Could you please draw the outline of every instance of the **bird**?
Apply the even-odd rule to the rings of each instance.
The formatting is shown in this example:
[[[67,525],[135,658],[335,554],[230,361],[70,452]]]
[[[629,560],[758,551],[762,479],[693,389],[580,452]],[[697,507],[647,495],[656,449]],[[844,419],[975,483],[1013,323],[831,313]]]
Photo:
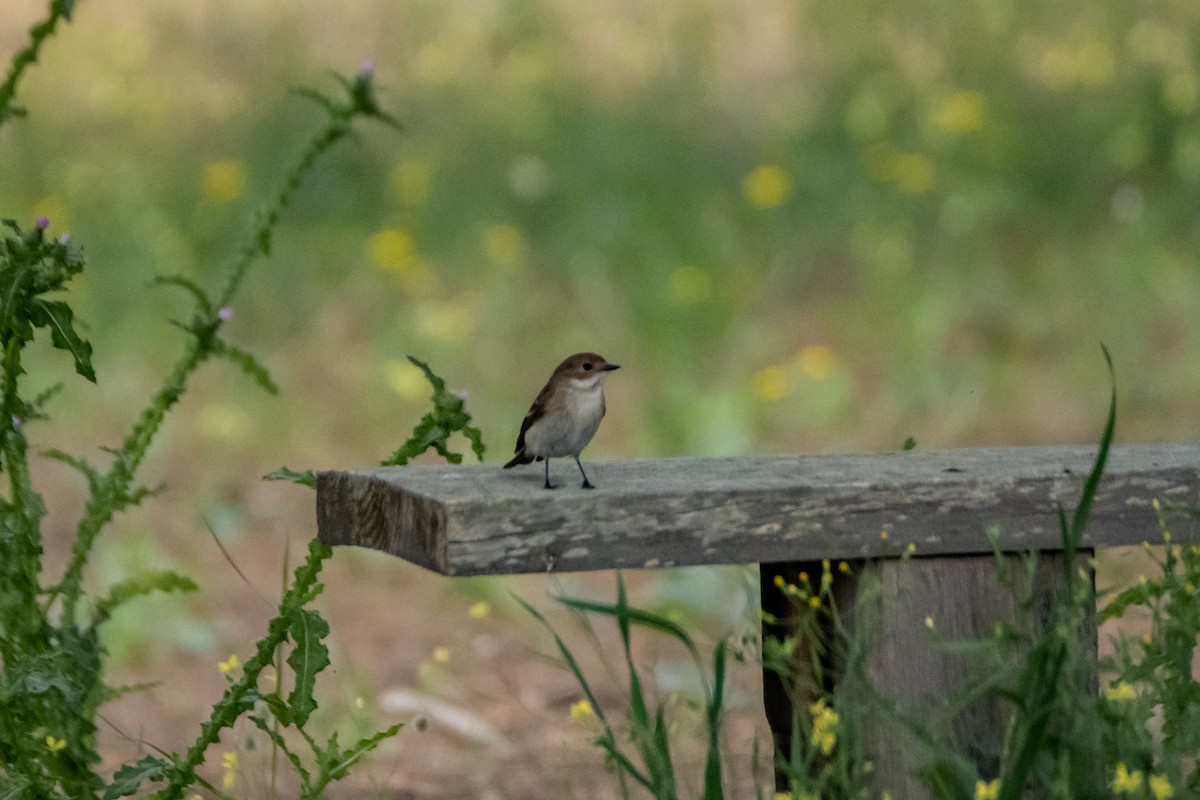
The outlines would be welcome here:
[[[568,357],[561,362],[537,396],[523,420],[516,443],[515,456],[502,468],[506,469],[536,461],[545,461],[545,489],[554,489],[558,486],[550,481],[549,462],[552,457],[573,457],[583,477],[582,489],[594,489],[579,460],[580,453],[593,437],[606,411],[603,386],[606,373],[618,369],[620,365],[609,363],[596,353],[582,352]]]

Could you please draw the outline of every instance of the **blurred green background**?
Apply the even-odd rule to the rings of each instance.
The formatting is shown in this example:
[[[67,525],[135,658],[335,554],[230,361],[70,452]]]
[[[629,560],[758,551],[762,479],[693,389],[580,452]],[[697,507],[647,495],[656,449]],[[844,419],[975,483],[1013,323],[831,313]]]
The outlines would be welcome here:
[[[72,424],[92,431],[141,401],[179,344],[165,317],[184,313],[184,298],[145,289],[153,274],[178,271],[213,284],[244,237],[248,217],[319,120],[315,109],[287,91],[374,60],[385,103],[407,125],[403,135],[378,127],[325,163],[285,219],[273,258],[248,283],[228,335],[265,359],[284,389],[280,400],[258,395],[235,375],[207,375],[184,405],[186,448],[263,472],[277,461],[316,467],[371,463],[405,435],[427,395],[403,354],[427,358],[455,387],[466,389],[497,461],[509,451],[526,404],[562,355],[590,348],[627,367],[610,382],[610,416],[590,454],[594,458],[897,448],[909,434],[923,447],[1094,441],[1107,393],[1100,342],[1114,351],[1121,401],[1119,439],[1192,439],[1200,377],[1198,242],[1200,235],[1200,5],[1183,1],[893,3],[727,2],[355,2],[332,5],[214,2],[133,6],[84,2],[21,90],[32,117],[0,132],[0,208],[27,221],[42,213],[86,248],[91,268],[74,295],[100,356],[100,387],[70,386]],[[17,0],[2,33],[10,52],[41,4]]]
[[[1102,341],[1117,365],[1119,441],[1195,440],[1200,364],[1200,5],[1193,0],[874,2],[663,0],[657,2],[358,0],[335,4],[253,0],[131,4],[85,0],[27,77],[18,96],[31,115],[0,128],[0,217],[51,218],[51,234],[69,233],[90,259],[71,296],[96,350],[97,386],[70,377],[70,362],[43,343],[30,383],[68,382],[34,441],[94,457],[122,436],[181,348],[183,335],[166,320],[191,314],[183,294],[147,286],[155,274],[182,273],[215,287],[250,230],[249,218],[322,119],[291,87],[333,88],[329,70],[351,74],[373,61],[384,106],[406,125],[402,134],[375,125],[320,165],[283,218],[272,257],[252,272],[225,333],[267,363],[283,392],[270,398],[226,364],[203,368],[157,442],[143,480],[169,485],[164,498],[125,516],[103,546],[94,578],[102,583],[183,557],[236,584],[202,531],[242,545],[236,559],[259,585],[277,584],[278,548],[255,534],[311,536],[311,498],[258,478],[281,464],[314,469],[373,464],[392,451],[424,411],[429,391],[404,354],[428,360],[452,388],[466,390],[495,464],[507,459],[527,405],[562,356],[590,349],[625,367],[608,382],[608,416],[586,457],[596,461],[659,456],[897,449],[911,435],[921,448],[1096,442],[1109,399]],[[167,640],[215,661],[258,633],[252,619],[232,631],[177,599],[153,598],[109,625],[116,662],[134,666]],[[743,573],[656,572],[655,597],[729,620]],[[38,467],[52,498],[47,540],[52,560],[69,543],[81,486],[61,465]],[[369,587],[416,586],[423,574],[363,553],[338,556],[366,575],[362,598],[332,575],[341,601],[378,609]],[[365,684],[404,680],[442,632],[408,630],[408,666],[362,655]],[[45,4],[6,0],[0,47],[7,61]],[[504,592],[459,581],[469,600]],[[340,635],[356,619],[327,609]]]

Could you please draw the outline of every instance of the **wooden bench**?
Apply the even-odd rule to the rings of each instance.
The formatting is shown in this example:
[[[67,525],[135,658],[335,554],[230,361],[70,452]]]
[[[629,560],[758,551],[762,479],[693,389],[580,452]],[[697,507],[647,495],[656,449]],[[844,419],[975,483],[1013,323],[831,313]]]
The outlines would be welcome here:
[[[880,638],[870,649],[868,669],[882,693],[913,706],[946,696],[963,677],[958,659],[929,646],[927,616],[946,639],[987,636],[998,621],[1012,621],[1020,601],[1013,586],[999,583],[989,526],[999,527],[999,547],[1006,553],[1041,553],[1034,593],[1050,593],[1063,569],[1057,506],[1074,507],[1095,458],[1095,446],[981,449],[863,455],[805,455],[743,458],[685,458],[593,464],[594,492],[571,487],[546,492],[536,471],[503,471],[495,466],[422,465],[318,473],[317,513],[319,538],[326,544],[363,546],[388,552],[445,575],[514,574],[713,564],[760,564],[763,611],[780,612],[785,598],[773,585],[777,575],[791,582],[802,569],[819,576],[823,559],[850,562],[848,574],[835,571],[835,590],[845,612],[864,573],[878,577],[883,590]],[[1094,548],[1134,545],[1157,538],[1158,524],[1152,501],[1194,502],[1200,492],[1200,445],[1114,445],[1077,558],[1090,575]],[[927,796],[911,774],[917,756],[899,731],[870,737],[875,780],[897,800]],[[764,704],[776,740],[787,741],[792,718],[788,695],[775,672],[764,672]],[[998,752],[1001,708],[969,718],[957,735],[983,752]],[[1095,643],[1094,617],[1079,634]],[[763,636],[787,633],[766,624]]]

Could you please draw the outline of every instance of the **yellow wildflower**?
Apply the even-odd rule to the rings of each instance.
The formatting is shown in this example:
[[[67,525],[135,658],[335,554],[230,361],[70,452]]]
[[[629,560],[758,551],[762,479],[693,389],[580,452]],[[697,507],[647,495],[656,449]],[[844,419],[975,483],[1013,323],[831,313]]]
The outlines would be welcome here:
[[[1150,776],[1148,783],[1150,790],[1156,800],[1168,800],[1174,796],[1173,788],[1169,780],[1165,775],[1154,774]]]
[[[1106,699],[1112,702],[1120,702],[1136,699],[1137,695],[1136,691],[1132,685],[1124,680],[1110,686],[1105,690],[1104,695]]]
[[[795,358],[795,364],[806,378],[819,381],[828,378],[833,372],[836,366],[836,356],[830,347],[822,345],[810,345],[801,349]]]
[[[1114,778],[1112,782],[1112,787],[1115,793],[1127,793],[1132,794],[1137,792],[1141,789],[1143,775],[1141,771],[1137,770],[1130,772],[1124,763],[1118,763],[1115,772]]]
[[[935,626],[934,619],[930,616],[926,616],[924,622],[924,623],[927,628],[932,630]]]
[[[450,649],[444,646],[438,646],[433,649],[432,653],[432,657],[435,662],[442,663],[448,662],[451,656]]]
[[[788,393],[788,377],[786,372],[782,367],[773,365],[762,368],[755,373],[752,380],[753,393],[760,399],[768,402],[780,400]]]
[[[819,748],[822,754],[828,756],[832,751],[836,743],[840,715],[826,705],[825,699],[821,698],[808,707],[812,718],[812,729],[810,740],[812,745]]]
[[[202,179],[202,189],[204,197],[208,202],[218,205],[230,203],[240,197],[244,189],[246,181],[245,169],[241,162],[236,160],[224,160],[210,163],[205,166]]]
[[[889,532],[885,529],[880,531],[880,537],[881,541],[887,541],[889,537]]]
[[[959,91],[941,101],[933,116],[934,123],[940,129],[950,133],[961,133],[979,130],[983,127],[985,103],[983,95],[975,91]]]
[[[490,604],[485,601],[479,601],[468,608],[468,616],[472,619],[482,619],[486,617],[490,614]]]
[[[785,585],[785,580],[782,575],[776,575],[773,580],[775,587],[782,589]]]
[[[850,565],[845,561],[840,561],[838,565],[838,571],[848,575],[851,571]]]
[[[813,609],[821,607],[821,598],[815,595],[809,599],[809,604]]]
[[[61,739],[48,735],[45,739],[46,746],[52,754],[57,754],[67,747],[67,743],[65,739]]]
[[[1000,781],[998,778],[988,782],[977,780],[975,788],[975,800],[997,800],[1000,788]]]
[[[240,664],[240,660],[236,654],[231,654],[229,658],[225,661],[219,662],[218,666],[221,673],[227,674],[237,669]]]
[[[756,168],[744,178],[742,187],[743,195],[750,204],[761,209],[778,208],[791,192],[792,184],[791,176],[779,165],[765,165]]]
[[[238,757],[237,752],[225,752],[222,757],[223,769],[222,786],[225,791],[229,791],[233,789],[236,782],[236,772]]]
[[[571,705],[569,712],[571,720],[579,720],[595,716],[595,712],[591,704],[586,698]]]
[[[911,555],[915,553],[917,549],[915,543],[909,543],[906,548],[906,554]]]

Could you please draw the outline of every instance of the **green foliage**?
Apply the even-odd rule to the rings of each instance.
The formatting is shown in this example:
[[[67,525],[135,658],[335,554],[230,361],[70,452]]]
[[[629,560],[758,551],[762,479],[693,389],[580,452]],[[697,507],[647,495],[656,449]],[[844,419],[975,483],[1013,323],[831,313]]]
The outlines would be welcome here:
[[[1194,757],[1200,750],[1200,683],[1195,678],[1192,665],[1196,642],[1200,640],[1200,544],[1174,544],[1167,522],[1185,520],[1196,512],[1160,507],[1161,537],[1165,545],[1159,555],[1146,544],[1160,571],[1157,576],[1145,576],[1134,585],[1116,594],[1101,611],[1101,619],[1119,619],[1135,608],[1149,613],[1150,631],[1144,638],[1119,638],[1113,654],[1103,666],[1116,677],[1103,694],[1101,712],[1106,722],[1104,743],[1110,764],[1124,764],[1128,772],[1163,776],[1174,786],[1193,794],[1200,793],[1200,764]]]
[[[329,665],[328,653],[322,641],[329,633],[329,626],[315,610],[301,609],[292,615],[289,631],[295,646],[287,661],[293,672],[295,686],[288,699],[294,721],[299,725],[303,725],[317,705],[312,695],[317,673]]]
[[[222,291],[211,297],[197,282],[175,275],[156,282],[185,289],[196,303],[191,321],[177,324],[189,335],[183,352],[104,469],[58,449],[44,454],[82,473],[89,492],[63,576],[56,583],[43,584],[41,523],[47,507],[30,480],[25,425],[45,416],[44,408],[55,388],[25,399],[22,357],[38,329],[48,329],[52,347],[68,352],[78,375],[95,382],[91,345],[78,334],[71,305],[44,295],[60,291],[85,267],[82,253],[64,236],[56,242],[45,237],[46,218],[27,231],[10,219],[0,247],[0,469],[7,481],[7,492],[0,500],[0,784],[5,798],[116,798],[138,793],[146,784],[159,784],[155,797],[180,798],[199,780],[196,771],[221,733],[245,715],[271,715],[272,741],[281,742],[280,729],[292,728],[310,747],[315,769],[301,771],[306,797],[317,797],[328,783],[342,777],[366,753],[400,729],[396,725],[342,749],[335,734],[322,745],[304,728],[318,703],[314,693],[317,674],[328,665],[328,625],[310,605],[320,591],[319,572],[331,550],[314,541],[250,659],[219,700],[187,753],[150,755],[121,768],[108,780],[98,772],[96,716],[101,705],[130,689],[113,689],[104,683],[105,650],[98,632],[118,607],[151,592],[197,591],[195,581],[171,571],[145,573],[115,584],[102,597],[88,598],[82,580],[97,538],[116,513],[149,498],[155,491],[135,484],[136,474],[168,411],[179,401],[193,372],[212,356],[228,358],[268,392],[278,391],[266,370],[253,356],[219,338],[233,300],[252,263],[269,252],[271,234],[305,176],[331,146],[351,133],[351,124],[361,116],[392,122],[375,104],[371,73],[342,80],[345,98],[322,100],[330,120],[304,151],[262,213],[249,243],[235,262]],[[74,3],[53,0],[47,20],[32,29],[30,46],[16,57],[0,93],[0,122],[22,112],[13,100],[19,79],[59,20],[69,18]],[[263,670],[278,665],[287,646],[293,686],[285,699],[279,674],[273,693],[258,689]]]
[[[31,29],[29,45],[13,57],[7,76],[0,86],[0,127],[10,118],[25,116],[25,110],[14,102],[19,83],[27,68],[36,62],[42,44],[53,35],[60,21],[70,21],[77,0],[50,0],[48,16]]]
[[[200,590],[197,584],[189,578],[170,571],[162,571],[143,574],[118,583],[111,587],[107,596],[99,601],[96,606],[95,615],[98,620],[107,619],[116,608],[132,599],[155,591],[172,592],[192,592]]]
[[[522,599],[517,599],[550,633],[564,662],[576,678],[599,724],[595,742],[616,767],[623,785],[627,777],[645,788],[656,798],[665,800],[678,798],[678,785],[673,761],[666,707],[660,700],[652,710],[633,653],[631,632],[634,625],[669,636],[683,645],[691,657],[700,676],[705,721],[708,733],[705,764],[702,780],[703,800],[719,800],[723,795],[720,741],[727,647],[723,641],[715,646],[710,680],[695,641],[681,626],[659,615],[628,605],[623,577],[617,572],[617,603],[608,604],[567,597],[557,597],[558,602],[575,611],[597,614],[615,619],[620,634],[627,678],[626,730],[621,735],[597,701],[595,693],[567,644],[542,614]],[[626,752],[626,740],[633,745],[634,754]]]
[[[283,466],[263,477],[267,480],[281,480],[288,481],[314,489],[316,488],[316,476],[314,471],[310,470],[299,471]]]
[[[81,338],[74,329],[72,311],[65,302],[44,299],[41,295],[65,289],[68,281],[83,269],[84,261],[81,251],[64,241],[48,241],[44,235],[45,225],[39,224],[31,231],[23,231],[14,220],[6,219],[1,222],[13,232],[3,239],[3,269],[0,273],[0,336],[8,347],[22,348],[33,339],[34,328],[49,328],[54,347],[70,352],[74,360],[76,372],[94,383],[95,374],[91,364],[91,345]]]
[[[409,355],[408,360],[422,371],[434,390],[432,398],[433,410],[423,416],[406,442],[387,459],[382,462],[383,466],[404,465],[412,458],[431,448],[448,461],[456,464],[462,462],[462,455],[449,449],[447,441],[454,432],[461,432],[470,441],[472,451],[481,462],[485,451],[481,430],[471,424],[471,415],[466,411],[464,398],[447,390],[444,380],[434,374],[427,364]]]

